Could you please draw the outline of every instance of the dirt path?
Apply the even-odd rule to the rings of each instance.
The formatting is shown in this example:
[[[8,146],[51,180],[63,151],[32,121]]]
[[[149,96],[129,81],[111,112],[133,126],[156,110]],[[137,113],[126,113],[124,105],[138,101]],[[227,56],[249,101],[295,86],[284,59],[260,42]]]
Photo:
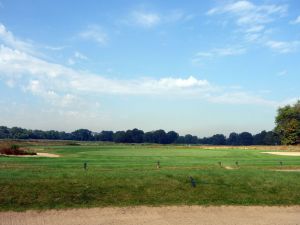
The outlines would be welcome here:
[[[170,207],[138,207],[116,208],[95,208],[87,209],[57,210],[52,210],[40,212],[33,211],[21,212],[0,212],[0,225],[201,225],[265,225],[300,225],[300,206],[284,207],[235,206],[208,207],[194,206],[174,206]]]

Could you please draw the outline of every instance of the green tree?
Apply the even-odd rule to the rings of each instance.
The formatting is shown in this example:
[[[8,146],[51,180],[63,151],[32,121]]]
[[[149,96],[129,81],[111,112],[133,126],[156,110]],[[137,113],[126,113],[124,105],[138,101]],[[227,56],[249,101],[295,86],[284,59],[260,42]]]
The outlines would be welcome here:
[[[247,132],[244,132],[240,133],[238,137],[238,141],[239,145],[252,145],[253,143],[253,137],[251,133]]]
[[[85,141],[89,141],[93,140],[92,132],[86,129],[81,129],[77,130],[71,133],[73,137],[74,140]]]
[[[238,137],[239,135],[237,133],[233,132],[231,133],[230,134],[227,140],[227,144],[230,145],[238,145],[239,144],[238,141]]]
[[[278,113],[275,120],[276,124],[275,131],[279,136],[282,144],[288,145],[299,144],[300,142],[300,101],[297,102],[297,103],[291,106],[292,105],[287,105],[283,107],[278,109]]]

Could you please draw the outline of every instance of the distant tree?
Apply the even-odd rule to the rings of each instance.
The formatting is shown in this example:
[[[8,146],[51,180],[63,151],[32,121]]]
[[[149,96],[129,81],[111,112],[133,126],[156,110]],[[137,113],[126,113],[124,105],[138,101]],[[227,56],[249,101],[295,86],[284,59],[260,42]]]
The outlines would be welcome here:
[[[243,132],[239,134],[238,137],[238,141],[239,145],[252,145],[253,143],[253,137],[251,133],[247,132]]]
[[[128,143],[133,143],[132,137],[133,135],[132,134],[132,130],[127,130],[125,133],[125,141],[123,142]]]
[[[59,139],[62,140],[72,140],[73,138],[72,134],[70,133],[63,132],[59,132],[58,136],[59,134]]]
[[[157,130],[153,132],[153,135],[154,143],[165,144],[168,142],[168,139],[166,134],[164,130],[160,129],[161,130]]]
[[[179,137],[178,133],[177,133],[174,131],[169,131],[167,134],[167,142],[168,144],[175,143],[178,137]]]
[[[265,143],[264,141],[267,134],[267,133],[265,130],[259,133],[254,135],[253,138],[253,145],[264,145]]]
[[[114,132],[112,131],[101,131],[101,133],[99,134],[97,134],[97,140],[100,141],[107,141],[112,142],[113,140],[113,136]]]
[[[78,130],[77,130],[71,133],[73,137],[74,140],[83,141],[89,141],[93,140],[92,132],[90,130],[84,129],[80,129]]]
[[[51,140],[56,140],[60,139],[60,135],[58,131],[52,130],[48,131],[45,131],[45,138]]]
[[[10,137],[10,133],[9,128],[8,128],[5,126],[0,126],[0,139],[5,139]]]
[[[211,144],[214,145],[225,145],[226,143],[226,137],[222,134],[216,134],[212,136],[211,139]]]
[[[10,137],[14,139],[27,139],[29,138],[29,134],[27,130],[22,128],[16,127],[12,127],[10,130]]]
[[[278,109],[278,112],[275,121],[276,123],[275,132],[279,135],[281,143],[287,145],[299,144],[300,142],[300,99],[296,104],[292,105],[287,105],[283,107]]]
[[[188,134],[184,136],[185,141],[183,141],[187,144],[197,144],[198,142],[198,137],[196,136],[190,135],[192,134]]]
[[[205,137],[201,138],[199,138],[198,141],[199,144],[204,144],[205,145],[209,144],[209,140],[210,142],[209,138]]]
[[[226,139],[227,145],[233,145],[231,146],[238,145],[239,145],[239,135],[237,133],[234,132],[230,133],[230,134],[227,140]]]
[[[176,139],[176,143],[181,144],[185,144],[185,137],[184,136],[180,136]]]
[[[280,144],[280,140],[278,135],[274,132],[272,131],[268,131],[268,133],[267,131],[263,141],[263,145],[276,145]]]
[[[153,132],[146,132],[145,134],[144,132],[143,138],[143,142],[148,143],[154,143],[154,137]]]
[[[126,132],[124,131],[118,131],[114,133],[113,137],[113,141],[117,143],[126,143]]]
[[[30,132],[30,138],[33,139],[46,139],[45,131],[39,130],[34,130]]]
[[[143,141],[144,135],[144,131],[140,130],[135,128],[135,129],[132,130],[131,134],[131,138],[133,143],[142,143]]]

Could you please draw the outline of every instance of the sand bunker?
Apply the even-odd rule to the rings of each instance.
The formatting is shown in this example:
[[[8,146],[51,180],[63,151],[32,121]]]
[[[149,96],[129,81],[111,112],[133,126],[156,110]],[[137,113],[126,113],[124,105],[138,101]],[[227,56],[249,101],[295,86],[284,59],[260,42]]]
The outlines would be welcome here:
[[[276,170],[272,170],[274,171],[287,172],[300,172],[300,169],[280,169]]]
[[[55,158],[60,157],[60,155],[49,153],[37,153],[37,156],[44,157],[50,157]]]
[[[12,157],[48,157],[55,158],[60,157],[60,155],[49,153],[37,153],[37,155],[5,155],[3,156]]]
[[[75,209],[69,210],[51,210],[39,212],[35,211],[19,212],[0,212],[0,225],[51,225],[141,225],[195,225],[199,224],[206,225],[214,225],[218,224],[223,225],[290,225],[300,225],[300,206],[280,207],[242,206],[212,206],[208,207],[194,206],[151,207],[143,207],[105,208]]]
[[[238,169],[230,166],[224,166],[224,168],[228,170],[231,170]]]
[[[267,154],[271,154],[285,156],[300,156],[300,152],[261,152]]]

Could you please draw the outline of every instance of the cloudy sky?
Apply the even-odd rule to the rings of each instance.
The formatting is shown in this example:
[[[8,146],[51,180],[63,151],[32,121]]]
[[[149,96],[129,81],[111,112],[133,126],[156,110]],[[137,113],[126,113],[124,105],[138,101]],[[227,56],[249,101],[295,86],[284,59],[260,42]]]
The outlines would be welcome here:
[[[96,0],[81,1],[37,0],[0,0],[0,124],[11,127],[16,126],[34,129],[51,129],[69,131],[79,128],[87,128],[94,131],[107,130],[124,130],[137,127],[146,131],[157,129],[175,130],[182,134],[191,133],[200,137],[217,133],[223,133],[249,131],[255,133],[265,129],[270,131],[274,126],[274,118],[278,107],[295,101],[300,98],[300,4],[299,0],[221,1],[167,1],[153,0],[149,1],[121,0],[102,1]]]

